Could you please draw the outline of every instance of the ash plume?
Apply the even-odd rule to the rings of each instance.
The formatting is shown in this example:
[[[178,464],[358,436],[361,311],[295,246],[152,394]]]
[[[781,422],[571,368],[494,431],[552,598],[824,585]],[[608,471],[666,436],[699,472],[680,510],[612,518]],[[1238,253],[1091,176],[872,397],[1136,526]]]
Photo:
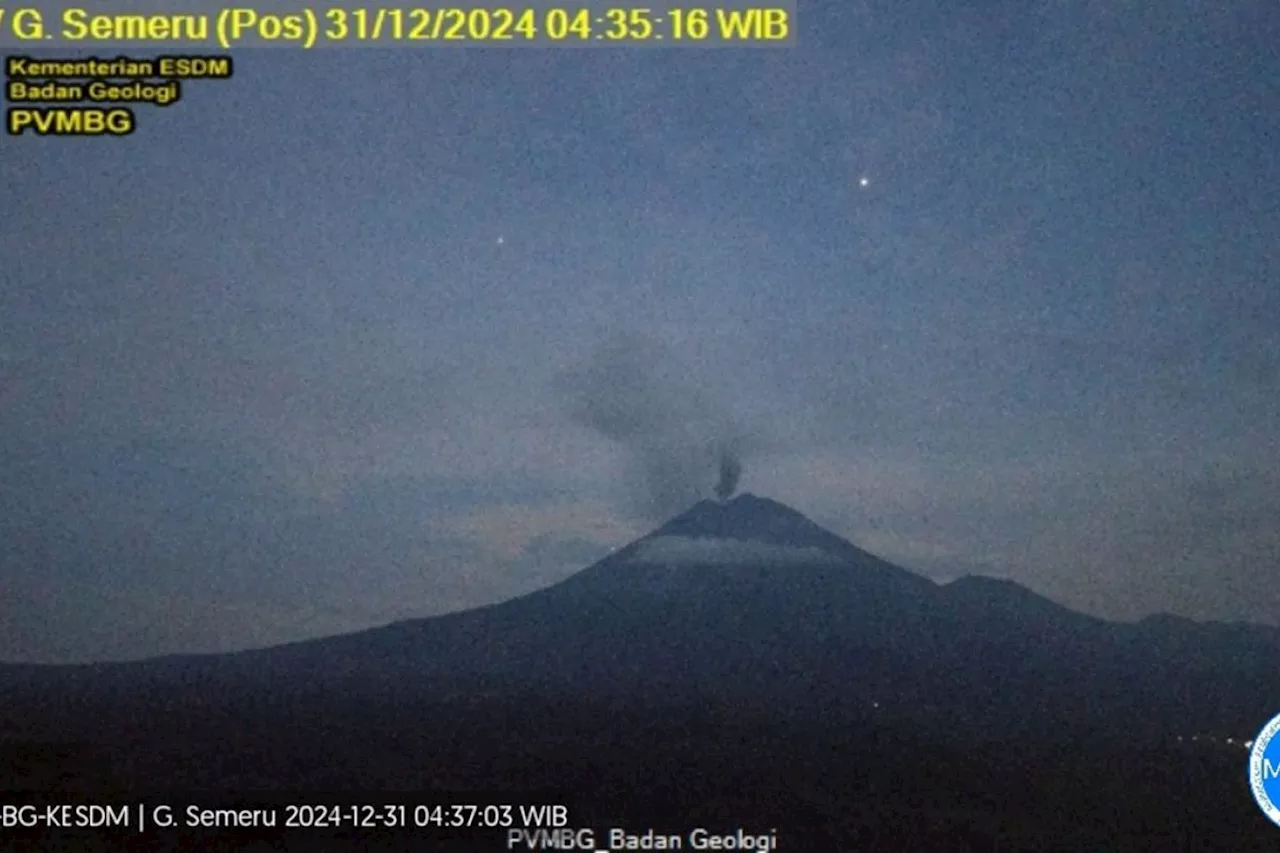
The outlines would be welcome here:
[[[670,350],[651,339],[633,334],[606,340],[585,363],[558,376],[558,384],[575,421],[622,445],[628,452],[627,492],[633,509],[647,519],[662,520],[713,494],[725,500],[736,488],[743,469],[743,458],[750,441],[721,396],[716,382],[699,378],[691,365],[680,362]]]
[[[740,460],[732,450],[723,446],[720,451],[719,466],[719,479],[715,488],[715,492],[718,499],[723,502],[729,499],[737,489],[737,485],[742,471],[742,465]]]

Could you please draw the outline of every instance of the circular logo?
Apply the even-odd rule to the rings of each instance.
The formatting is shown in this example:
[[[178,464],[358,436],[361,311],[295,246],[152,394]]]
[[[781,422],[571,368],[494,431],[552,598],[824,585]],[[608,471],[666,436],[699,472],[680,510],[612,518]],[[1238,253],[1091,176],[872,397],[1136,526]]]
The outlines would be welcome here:
[[[1280,826],[1280,715],[1276,715],[1261,731],[1253,743],[1250,757],[1249,772],[1250,785],[1256,802],[1270,820]]]

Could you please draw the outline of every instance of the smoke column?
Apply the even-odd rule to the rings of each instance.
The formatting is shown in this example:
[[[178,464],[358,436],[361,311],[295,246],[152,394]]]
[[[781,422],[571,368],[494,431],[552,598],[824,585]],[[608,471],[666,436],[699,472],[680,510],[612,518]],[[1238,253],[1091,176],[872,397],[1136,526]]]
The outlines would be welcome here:
[[[733,451],[727,448],[722,448],[720,452],[719,467],[719,479],[715,488],[715,492],[718,499],[723,502],[734,494],[742,471],[742,464]]]
[[[625,447],[629,456],[628,493],[636,511],[650,520],[662,520],[713,493],[724,499],[734,492],[742,472],[743,449],[749,444],[741,427],[734,422],[715,382],[696,380],[696,370],[676,359],[671,351],[649,338],[627,334],[605,341],[582,366],[563,372],[556,380],[575,420]]]

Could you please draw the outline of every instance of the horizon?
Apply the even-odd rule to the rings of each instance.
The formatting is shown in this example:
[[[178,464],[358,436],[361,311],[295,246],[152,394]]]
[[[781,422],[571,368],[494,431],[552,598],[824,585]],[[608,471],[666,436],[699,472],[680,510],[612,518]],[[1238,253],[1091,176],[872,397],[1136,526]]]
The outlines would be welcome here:
[[[357,628],[350,631],[292,640],[270,645],[201,652],[182,652],[136,657],[60,662],[9,661],[0,656],[0,666],[70,666],[144,663],[174,657],[207,657],[246,651],[263,651],[310,640],[322,640],[365,633],[406,623],[413,623],[499,604],[512,603],[538,592],[559,586],[595,567],[596,563],[577,568],[566,576],[537,589],[527,590],[507,598],[447,613],[401,619]],[[663,535],[662,531],[674,522],[699,515],[699,510],[708,507],[724,510],[737,503],[767,504],[814,524],[808,516],[798,509],[769,497],[740,490],[726,498],[714,496],[702,499],[629,542],[603,556],[598,562],[603,562],[627,547],[688,536]],[[943,589],[965,581],[990,581],[1002,585],[1011,585],[1032,595],[1081,615],[1089,615],[1042,595],[1010,578],[973,573],[944,578],[929,576],[889,561],[893,566]],[[1153,620],[1185,620],[1201,625],[1221,625],[1278,630],[1275,626],[1241,620],[1193,620],[1174,614],[1158,612],[1127,620],[1103,620],[1115,624],[1136,624]],[[778,563],[781,557],[757,561],[740,553],[729,565],[770,565]],[[700,536],[695,534],[691,541],[729,542],[725,538],[711,534]],[[841,567],[856,572],[859,566],[840,558]],[[838,537],[862,551],[858,543]],[[865,552],[878,559],[883,559],[881,555]],[[823,533],[833,533],[820,525]],[[695,570],[701,561],[694,561]],[[796,566],[803,568],[803,561]]]

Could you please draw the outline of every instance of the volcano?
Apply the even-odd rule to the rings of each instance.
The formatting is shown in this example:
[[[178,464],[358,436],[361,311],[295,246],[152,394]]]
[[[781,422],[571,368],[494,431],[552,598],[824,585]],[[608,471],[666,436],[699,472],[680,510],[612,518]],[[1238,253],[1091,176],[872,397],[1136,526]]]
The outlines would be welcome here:
[[[937,584],[865,552],[781,503],[744,493],[728,501],[705,500],[595,564],[557,584],[499,604],[428,619],[403,622],[365,632],[220,657],[218,662],[277,678],[345,678],[419,684],[432,679],[462,690],[469,681],[610,695],[758,692],[769,687],[794,692],[797,681],[810,682],[819,670],[829,668],[831,651],[910,649],[913,656],[934,645],[937,627],[927,620],[939,602]],[[207,659],[171,659],[172,666],[204,666]]]
[[[1136,624],[1112,623],[1070,610],[1011,581],[970,576],[943,585],[876,557],[777,501],[744,493],[728,501],[703,500],[646,535],[555,585],[490,606],[338,636],[231,654],[180,656],[130,663],[65,668],[22,667],[23,677],[45,683],[70,671],[83,687],[143,684],[149,694],[164,693],[168,684],[215,685],[222,693],[331,691],[350,696],[529,695],[602,698],[648,705],[715,700],[828,718],[862,714],[870,704],[918,722],[963,720],[975,733],[1037,732],[1126,716],[1125,738],[1138,730],[1162,733],[1193,715],[1200,724],[1239,731],[1280,700],[1280,636],[1272,629],[1155,619]],[[1235,703],[1194,699],[1197,690]]]
[[[1179,673],[1179,680],[1230,682],[1235,696],[1241,683],[1255,678],[1275,696],[1280,648],[1277,631],[1260,627],[1203,625],[1187,620],[1155,619],[1135,624],[1112,623],[1072,611],[1011,581],[971,576],[943,585],[876,557],[777,501],[744,493],[728,501],[705,500],[595,564],[548,588],[485,607],[338,636],[231,654],[176,656],[130,663],[67,667],[0,667],[0,678],[45,680],[74,672],[80,684],[143,682],[158,690],[173,678],[183,683],[217,682],[229,689],[336,685],[350,693],[512,690],[637,698],[706,695],[786,698],[789,706],[808,696],[823,713],[864,705],[865,696],[894,697],[902,710],[951,705],[982,717],[1026,719],[1022,703],[1049,697],[1072,712],[1115,710],[1100,697],[1110,696],[1131,707],[1141,686]],[[1167,704],[1145,695],[1154,708]],[[1239,713],[1254,713],[1252,700]]]
[[[632,826],[653,826],[666,818],[684,827],[753,816],[764,826],[806,826],[784,834],[790,849],[1083,849],[1127,839],[1122,849],[1187,849],[1202,838],[1206,849],[1264,849],[1240,789],[1243,754],[1187,752],[1174,737],[1250,735],[1280,707],[1280,634],[1273,629],[1164,618],[1117,624],[1077,613],[1008,580],[969,576],[943,586],[869,553],[776,501],[744,493],[730,500],[703,500],[648,534],[555,585],[489,607],[247,652],[68,667],[0,665],[0,760],[41,764],[49,778],[119,791],[179,786],[215,790],[559,790],[618,817],[637,806]],[[1181,762],[1152,788],[1149,755]],[[1179,820],[1175,841],[1143,833]]]

